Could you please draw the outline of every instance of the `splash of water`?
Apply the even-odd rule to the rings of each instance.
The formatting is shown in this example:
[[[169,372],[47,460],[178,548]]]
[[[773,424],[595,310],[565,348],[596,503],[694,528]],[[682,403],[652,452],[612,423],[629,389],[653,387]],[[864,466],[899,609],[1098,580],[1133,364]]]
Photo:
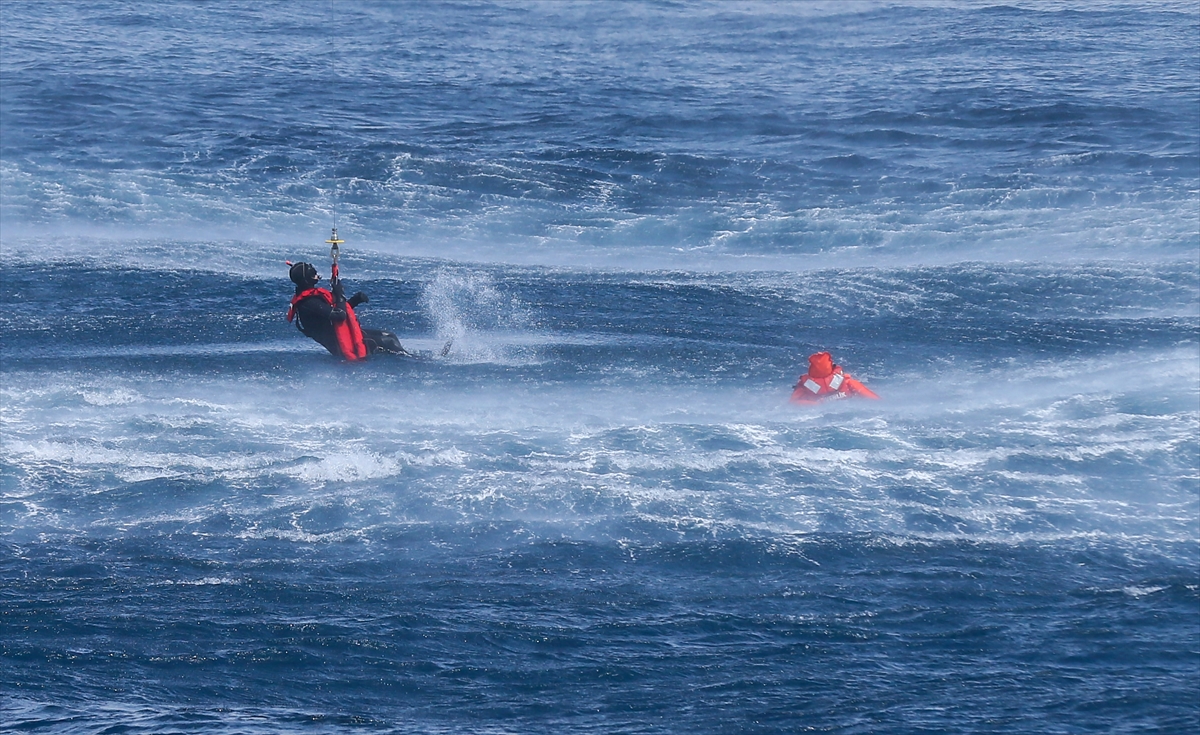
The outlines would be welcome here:
[[[460,362],[497,362],[528,361],[535,358],[533,346],[519,335],[534,326],[531,310],[518,297],[505,293],[490,274],[444,269],[438,272],[422,293],[421,305],[435,327],[435,333],[439,341],[454,345],[448,356]]]

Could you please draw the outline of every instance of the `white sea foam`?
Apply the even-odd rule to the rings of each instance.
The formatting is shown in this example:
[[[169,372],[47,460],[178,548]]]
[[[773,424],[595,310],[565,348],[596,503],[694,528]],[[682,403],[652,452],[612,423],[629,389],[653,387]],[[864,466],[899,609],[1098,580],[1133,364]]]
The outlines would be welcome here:
[[[308,483],[341,482],[351,482],[397,476],[401,471],[402,465],[396,459],[367,451],[335,451],[324,454],[317,462],[307,462],[287,472]]]
[[[1168,588],[1161,586],[1129,586],[1122,589],[1125,594],[1137,598],[1143,597],[1163,591]]]
[[[225,577],[209,576],[204,578],[185,580],[167,580],[158,583],[159,585],[170,586],[218,586],[223,585],[238,586],[244,583],[244,580],[239,578]]]
[[[418,264],[441,264],[450,273],[487,265],[596,271],[705,273],[760,273],[792,274],[841,269],[875,270],[949,266],[966,263],[1005,264],[1139,264],[1159,262],[1195,262],[1195,250],[1175,243],[1195,242],[1194,200],[1172,210],[1150,209],[1100,219],[1093,213],[1064,213],[1047,210],[1042,216],[1057,219],[1052,228],[1036,221],[1008,228],[959,226],[892,232],[879,228],[876,213],[843,211],[841,228],[884,234],[881,244],[790,252],[754,252],[730,241],[738,236],[719,233],[720,248],[658,248],[641,233],[622,235],[618,227],[605,244],[581,246],[577,228],[556,233],[555,237],[521,237],[509,242],[445,233],[439,238],[399,240],[369,232],[341,231],[353,241],[345,247],[352,277],[386,277]],[[104,265],[204,272],[280,280],[287,278],[283,260],[322,260],[327,254],[322,242],[332,218],[323,220],[305,215],[302,226],[280,229],[219,225],[205,230],[205,239],[197,239],[195,228],[179,229],[163,223],[140,224],[132,238],[128,229],[75,224],[6,226],[0,254],[0,266],[75,261]],[[483,231],[498,224],[487,220],[477,228],[464,224],[465,229]],[[1136,233],[1129,232],[1131,220],[1143,222]]]
[[[327,496],[335,505],[368,509],[372,519],[446,517],[600,523],[628,515],[669,529],[679,522],[715,529],[770,528],[780,533],[833,531],[1020,540],[1100,533],[1168,539],[1194,539],[1196,470],[1179,464],[1196,449],[1200,418],[1194,409],[1200,372],[1190,348],[1138,354],[1141,364],[1152,366],[1134,385],[1126,381],[1128,355],[1054,361],[1034,385],[1004,369],[989,374],[945,371],[934,394],[923,391],[923,378],[902,376],[879,383],[888,400],[797,409],[751,388],[699,386],[490,386],[463,392],[386,382],[370,385],[371,404],[361,404],[362,385],[317,379],[296,388],[325,410],[314,411],[272,382],[246,383],[232,377],[144,385],[112,375],[14,373],[2,393],[5,461],[19,471],[2,496],[30,524],[51,523],[48,509],[75,492],[103,496],[112,523],[194,523],[219,509],[248,519]],[[179,498],[192,510],[155,510],[111,489],[124,484],[201,481],[233,493],[217,506],[206,492]],[[1182,399],[1171,410],[1136,411],[1137,402],[1166,395]],[[58,510],[51,512],[55,529],[101,520]],[[327,531],[303,527],[276,537],[303,540],[328,538]]]

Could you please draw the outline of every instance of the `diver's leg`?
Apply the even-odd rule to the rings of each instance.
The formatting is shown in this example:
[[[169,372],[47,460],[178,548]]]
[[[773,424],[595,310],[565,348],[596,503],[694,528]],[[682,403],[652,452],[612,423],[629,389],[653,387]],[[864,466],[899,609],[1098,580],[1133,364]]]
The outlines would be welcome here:
[[[394,354],[407,355],[411,354],[403,347],[397,336],[393,333],[386,331],[381,331],[379,344],[381,350]]]
[[[361,329],[369,354],[384,353],[404,355],[410,354],[403,347],[395,334],[384,330],[370,329]]]
[[[361,328],[364,343],[367,349],[367,354],[374,354],[380,351],[380,347],[382,330]]]

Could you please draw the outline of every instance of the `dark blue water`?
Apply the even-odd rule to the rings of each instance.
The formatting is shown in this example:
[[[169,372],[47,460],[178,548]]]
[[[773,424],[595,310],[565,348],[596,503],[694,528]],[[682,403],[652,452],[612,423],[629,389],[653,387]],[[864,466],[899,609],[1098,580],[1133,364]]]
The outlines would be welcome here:
[[[1193,3],[229,3],[9,2],[0,5],[0,256],[7,306],[0,316],[0,731],[60,733],[1191,733],[1200,727],[1200,12]],[[330,227],[344,236],[342,275],[372,298],[359,317],[431,356],[342,365],[287,324],[286,260],[309,259],[327,276]],[[824,349],[884,398],[801,409],[786,402],[809,353]]]

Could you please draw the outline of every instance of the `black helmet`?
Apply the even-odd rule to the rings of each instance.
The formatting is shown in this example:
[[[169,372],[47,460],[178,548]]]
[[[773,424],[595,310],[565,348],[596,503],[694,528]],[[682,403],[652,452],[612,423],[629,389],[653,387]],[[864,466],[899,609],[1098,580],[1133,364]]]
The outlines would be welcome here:
[[[302,262],[297,262],[291,267],[289,275],[291,279],[297,286],[308,287],[315,285],[319,278],[318,274],[314,266],[308,263]]]

